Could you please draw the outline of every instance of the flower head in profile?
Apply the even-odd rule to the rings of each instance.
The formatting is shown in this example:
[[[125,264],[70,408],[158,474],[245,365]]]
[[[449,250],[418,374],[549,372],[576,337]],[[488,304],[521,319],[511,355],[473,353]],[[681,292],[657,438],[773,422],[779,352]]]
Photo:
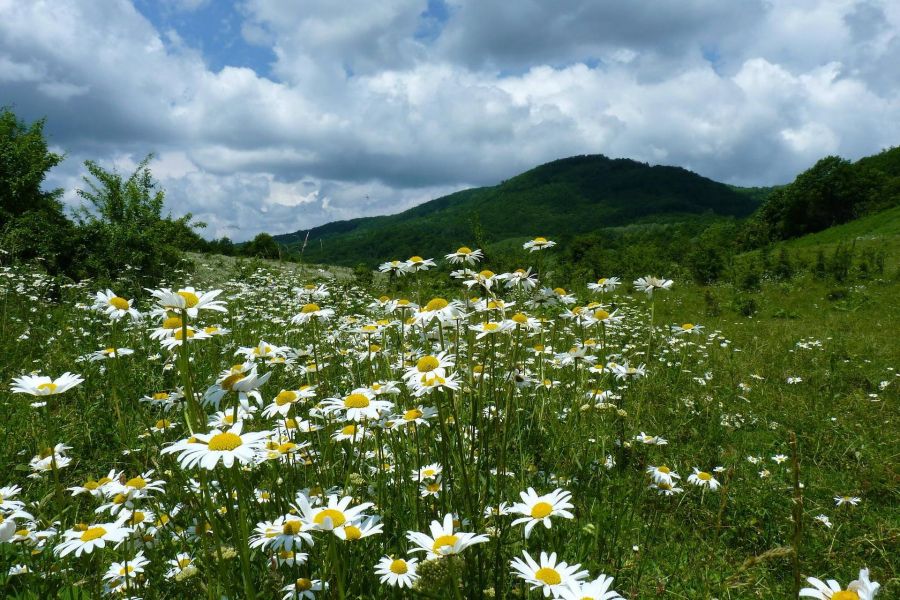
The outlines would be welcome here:
[[[669,290],[673,284],[673,281],[648,275],[637,279],[633,282],[634,286],[637,291],[644,292],[649,296],[653,295],[654,291],[659,290]]]
[[[703,471],[694,466],[693,472],[688,478],[688,482],[699,487],[703,487],[708,488],[713,491],[717,490],[720,486],[720,484],[711,473]]]
[[[836,580],[830,579],[826,582],[814,577],[807,578],[807,582],[813,586],[801,589],[798,596],[813,598],[820,600],[873,600],[881,586],[879,583],[870,581],[868,569],[864,568],[859,571],[858,579],[850,582],[846,588],[842,588]]]
[[[574,583],[567,589],[562,590],[559,598],[562,600],[622,600],[622,596],[614,590],[608,589],[612,586],[613,578],[602,574],[598,578],[592,581],[581,581]]]
[[[292,324],[300,324],[307,323],[313,320],[320,321],[328,321],[334,316],[335,312],[333,309],[320,307],[318,304],[310,302],[302,306],[299,313],[293,316],[291,320]]]
[[[529,250],[529,252],[533,252],[541,250],[555,246],[556,242],[551,241],[545,238],[539,236],[523,244],[523,249]]]
[[[184,311],[192,318],[196,318],[200,310],[211,310],[221,312],[227,312],[227,308],[224,302],[216,299],[223,290],[213,290],[206,292],[201,292],[192,287],[187,287],[176,291],[166,288],[155,290],[149,290],[156,299],[159,306],[164,311]]]
[[[109,316],[111,320],[117,320],[129,315],[134,320],[139,320],[141,315],[132,305],[133,301],[118,296],[108,288],[105,292],[97,292],[95,299],[94,308],[103,312]]]
[[[14,378],[12,382],[11,391],[14,393],[23,393],[35,396],[44,396],[60,394],[73,388],[85,380],[80,376],[67,372],[55,379],[46,376],[34,375],[30,375]]]
[[[425,259],[420,256],[412,256],[406,261],[405,266],[406,271],[415,273],[415,272],[427,270],[432,267],[436,267],[436,265],[432,259]]]
[[[328,588],[328,584],[317,579],[313,580],[305,578],[298,578],[292,583],[282,588],[281,591],[285,592],[282,598],[284,600],[314,600],[316,596],[315,593]]]
[[[446,259],[453,264],[459,264],[463,263],[470,264],[475,264],[483,258],[483,252],[479,249],[474,250],[466,246],[462,246],[452,253],[446,255]]]
[[[265,440],[273,434],[267,431],[242,433],[243,422],[239,421],[226,431],[215,429],[208,433],[202,434],[198,433],[185,440],[176,443],[163,449],[162,454],[179,453],[178,460],[181,467],[186,469],[198,466],[211,471],[221,461],[226,468],[231,468],[236,460],[242,464],[253,464],[265,445]]]
[[[133,530],[125,526],[122,520],[112,523],[102,523],[90,525],[78,525],[74,528],[63,533],[64,541],[54,548],[54,553],[62,557],[72,553],[77,557],[83,554],[90,554],[96,548],[103,548],[109,543],[119,544],[127,538]]]
[[[388,273],[394,276],[405,275],[408,271],[406,262],[398,260],[391,260],[379,265],[379,271],[383,273]]]
[[[297,502],[296,506],[303,520],[310,523],[312,527],[322,530],[331,531],[348,524],[355,524],[366,517],[365,511],[374,505],[369,502],[363,503],[352,507],[353,498],[348,496],[340,498],[336,495],[328,495],[327,504],[320,506],[314,506],[309,497],[302,493],[297,495]]]
[[[524,560],[517,557],[512,560],[510,565],[520,578],[530,585],[533,590],[541,589],[544,596],[558,598],[563,591],[589,576],[588,571],[580,570],[580,564],[570,565],[564,562],[557,562],[557,556],[555,552],[548,556],[546,552],[541,552],[539,562],[534,560],[527,551],[523,551]]]
[[[602,293],[614,291],[621,283],[618,277],[612,277],[608,278],[599,278],[596,282],[590,283],[587,286],[589,290]]]
[[[417,546],[410,552],[426,552],[429,560],[449,555],[458,554],[470,546],[489,541],[487,535],[463,532],[455,532],[453,515],[447,513],[442,522],[435,520],[430,523],[430,534],[413,531],[407,531],[407,539]]]

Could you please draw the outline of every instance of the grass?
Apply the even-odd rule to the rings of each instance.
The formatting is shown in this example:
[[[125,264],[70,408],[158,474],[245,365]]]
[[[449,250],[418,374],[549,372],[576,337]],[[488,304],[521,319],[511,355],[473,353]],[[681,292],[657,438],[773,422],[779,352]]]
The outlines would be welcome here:
[[[380,278],[364,290],[348,274],[197,256],[198,271],[170,283],[220,288],[229,312],[202,311],[190,325],[217,325],[231,332],[166,350],[148,335],[162,320],[115,324],[91,307],[91,282],[56,290],[44,277],[24,270],[4,271],[0,315],[0,378],[6,382],[31,371],[56,376],[68,370],[83,375],[85,382],[33,409],[31,396],[0,391],[6,423],[0,436],[0,486],[16,484],[32,518],[15,518],[19,541],[0,543],[0,565],[26,565],[30,573],[0,576],[0,596],[12,598],[100,597],[109,565],[143,553],[149,561],[144,575],[108,580],[140,598],[281,597],[283,587],[320,579],[329,585],[316,598],[540,598],[509,564],[517,556],[556,552],[559,560],[614,577],[613,588],[626,598],[795,598],[798,577],[835,578],[845,585],[867,566],[886,599],[900,595],[897,564],[900,517],[896,463],[898,452],[898,283],[886,275],[838,284],[804,275],[784,282],[764,281],[757,293],[678,282],[650,298],[625,288],[597,296],[581,282],[563,282],[578,295],[578,305],[599,301],[621,322],[577,324],[559,303],[531,306],[524,291],[499,293],[512,307],[473,313],[458,325],[400,325],[411,313],[375,301],[382,294],[426,304],[434,294],[411,276],[394,283]],[[185,468],[163,448],[187,437],[201,411],[197,432],[236,416],[245,418],[244,431],[268,431],[271,437],[260,464],[240,468]],[[197,401],[237,362],[236,350],[278,345],[277,359],[250,358],[258,374],[273,373],[258,389],[262,406],[275,405],[280,392],[310,385],[315,397],[289,405],[288,418],[243,414],[237,385],[225,392],[218,411]],[[132,537],[80,557],[56,557],[61,532],[112,521],[126,512],[95,511],[108,502],[118,509],[130,502]],[[327,493],[346,498],[380,520],[381,533],[349,542],[322,528],[321,508],[305,514],[302,500],[323,501]],[[314,541],[305,564],[281,564],[271,547],[249,547],[256,527],[279,517],[300,518]],[[572,520],[555,514],[526,539],[514,516],[488,514],[517,502],[528,487],[543,495],[560,488],[571,493]],[[450,513],[458,530],[488,536],[454,557],[425,561],[407,535]],[[388,381],[397,382],[398,394],[386,394],[397,428],[363,419],[351,433],[345,409],[328,412],[324,400],[384,390]],[[459,390],[439,389],[414,397],[415,385],[401,383],[408,368],[420,382],[419,358],[442,351],[456,357],[441,377],[459,382]],[[413,590],[381,584],[373,566],[383,557],[421,559]],[[889,218],[796,243],[810,251],[873,231],[895,244]],[[520,312],[546,320],[538,333],[520,327],[481,337],[470,327]],[[29,460],[50,444],[63,442],[71,464],[30,477]],[[681,475],[671,496],[651,487],[647,468],[663,466]],[[290,319],[311,303],[337,311],[332,319],[293,324]],[[115,477],[97,493],[73,496],[66,488],[104,477],[112,468]],[[93,362],[78,359],[105,346],[134,349],[133,355]],[[192,401],[173,402],[169,412],[140,398],[182,390]],[[143,493],[123,483],[137,476],[164,482],[164,492]],[[723,484],[715,492],[687,482],[695,466]],[[588,368],[591,364],[646,365],[646,376]],[[435,410],[427,425],[402,424],[416,407]],[[443,475],[418,481],[411,473],[436,463]],[[698,335],[675,335],[686,322],[703,326]],[[192,559],[188,569],[169,564],[181,552]],[[323,283],[330,295],[318,297],[305,285]],[[644,444],[641,433],[666,439],[666,445]],[[841,496],[860,497],[859,506],[834,504]],[[154,307],[149,295],[135,300],[143,313]],[[758,309],[750,317],[741,314],[749,297]]]

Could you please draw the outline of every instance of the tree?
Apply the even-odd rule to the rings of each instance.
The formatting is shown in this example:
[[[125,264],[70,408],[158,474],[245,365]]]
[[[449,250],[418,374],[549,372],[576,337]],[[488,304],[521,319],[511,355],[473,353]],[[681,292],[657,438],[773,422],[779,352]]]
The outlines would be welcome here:
[[[183,251],[205,247],[205,243],[193,229],[205,225],[194,221],[191,213],[177,219],[163,214],[165,193],[154,178],[148,165],[154,156],[148,155],[129,176],[105,169],[92,160],[84,162],[89,174],[83,178],[87,187],[76,192],[89,203],[76,212],[80,227],[89,234],[88,271],[96,276],[111,279],[129,275],[134,285],[156,284],[163,279],[170,279],[174,270],[185,260]]]
[[[281,252],[281,247],[270,234],[264,233],[260,233],[252,240],[244,245],[240,252],[245,256],[252,257],[272,259],[276,259],[280,258]]]

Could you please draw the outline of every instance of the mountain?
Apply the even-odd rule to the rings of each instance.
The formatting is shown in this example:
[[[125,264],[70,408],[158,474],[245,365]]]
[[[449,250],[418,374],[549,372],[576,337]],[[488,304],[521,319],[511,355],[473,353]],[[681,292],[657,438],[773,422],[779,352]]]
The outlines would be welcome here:
[[[679,167],[655,166],[627,159],[613,159],[600,155],[586,155],[561,159],[542,165],[494,186],[468,189],[433,200],[398,214],[333,222],[308,230],[309,237],[304,253],[304,261],[341,265],[374,264],[394,258],[405,259],[414,254],[436,258],[463,245],[510,243],[540,235],[556,240],[605,228],[650,222],[673,222],[729,216],[745,217],[755,210],[767,193],[765,188],[746,189],[725,185]],[[275,237],[276,241],[298,251],[307,234],[305,230]]]

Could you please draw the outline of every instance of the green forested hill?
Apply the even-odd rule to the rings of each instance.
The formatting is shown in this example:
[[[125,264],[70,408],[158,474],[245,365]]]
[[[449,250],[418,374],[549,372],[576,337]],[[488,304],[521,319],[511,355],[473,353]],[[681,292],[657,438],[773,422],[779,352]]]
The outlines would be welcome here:
[[[748,216],[758,205],[766,190],[746,191],[711,180],[679,167],[654,166],[626,159],[611,159],[601,155],[587,155],[558,160],[538,167],[494,186],[465,190],[428,202],[399,214],[330,223],[310,230],[303,260],[341,265],[370,264],[393,258],[406,258],[413,254],[436,256],[453,250],[460,245],[485,244],[541,235],[556,238],[582,234],[604,228],[643,222],[669,222],[694,219],[700,216]],[[276,241],[297,249],[308,233],[300,231],[275,237]]]

